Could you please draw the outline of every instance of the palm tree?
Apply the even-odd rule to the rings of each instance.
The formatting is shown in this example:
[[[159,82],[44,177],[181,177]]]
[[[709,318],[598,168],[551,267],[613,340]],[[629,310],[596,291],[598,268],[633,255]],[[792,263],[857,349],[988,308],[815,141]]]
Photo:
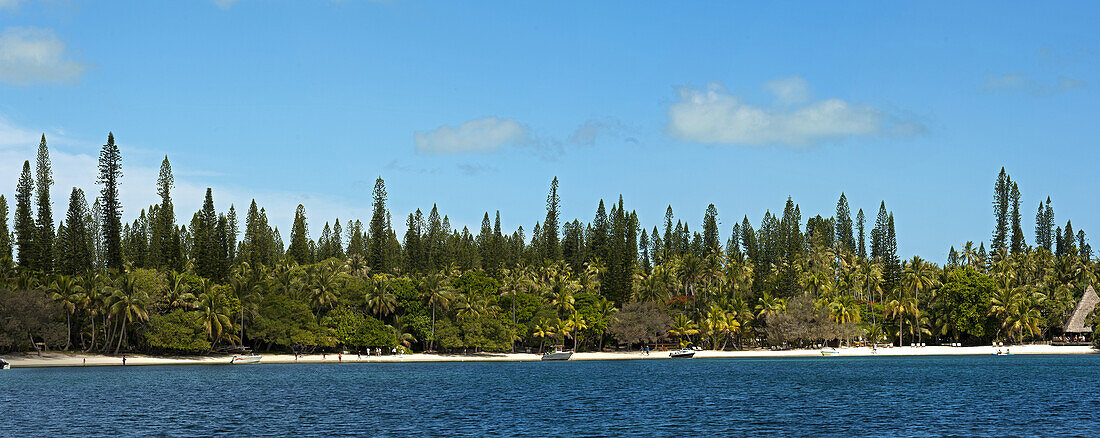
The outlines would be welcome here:
[[[315,316],[319,317],[322,308],[327,306],[331,308],[337,299],[337,292],[339,285],[338,269],[333,261],[319,265],[312,270],[310,281],[311,300],[315,307]]]
[[[774,296],[766,290],[758,300],[760,302],[755,306],[756,312],[756,317],[759,318],[766,319],[767,316],[779,313],[786,309],[786,300]]]
[[[457,309],[457,316],[460,320],[465,321],[479,318],[489,312],[489,304],[487,298],[476,296],[472,294],[459,294],[456,305]]]
[[[979,269],[982,262],[980,254],[974,246],[974,241],[967,241],[964,245],[962,250],[961,257],[964,263],[967,265]]]
[[[551,324],[545,320],[540,320],[534,327],[532,334],[535,337],[540,338],[540,344],[539,353],[543,351],[544,342],[546,338],[556,336],[555,328],[553,324]]]
[[[936,277],[935,266],[929,263],[924,262],[919,256],[914,256],[906,267],[904,275],[904,285],[912,292],[913,304],[909,312],[915,314],[919,313],[920,299],[920,292],[930,290],[936,286],[938,282]],[[918,344],[922,341],[922,331],[917,329]]]
[[[148,319],[148,312],[147,307],[149,299],[148,294],[139,288],[136,277],[130,274],[123,274],[112,297],[111,314],[119,316],[122,325],[115,351],[117,355],[125,337],[128,323],[136,321],[144,321]]]
[[[233,294],[237,299],[240,307],[239,312],[239,331],[238,338],[243,346],[245,338],[244,336],[245,322],[245,314],[248,313],[250,317],[255,317],[258,313],[260,294],[262,289],[259,283],[252,279],[236,274],[230,283],[230,288]]]
[[[232,341],[230,333],[232,326],[229,308],[224,295],[212,282],[204,278],[200,280],[200,291],[196,308],[202,316],[203,323],[211,342],[211,348],[224,337]]]
[[[574,339],[574,351],[579,351],[581,332],[589,327],[587,322],[581,314],[577,312],[573,312],[573,314],[566,320],[562,322],[561,330],[566,337]]]
[[[165,304],[168,309],[183,308],[188,308],[192,307],[195,299],[194,295],[189,292],[189,287],[185,280],[185,277],[180,273],[173,270],[168,273],[164,296]]]
[[[81,305],[89,314],[91,322],[91,345],[85,350],[94,350],[96,345],[96,334],[97,330],[95,324],[96,316],[103,313],[106,306],[105,297],[101,289],[101,276],[97,273],[87,273],[80,278],[81,288],[83,291],[83,298]]]
[[[668,333],[678,337],[681,346],[685,345],[683,340],[684,336],[688,338],[688,343],[692,342],[690,336],[699,333],[698,327],[695,322],[691,320],[683,313],[679,313],[673,320],[672,326],[668,331]]]
[[[84,298],[80,285],[70,277],[65,275],[61,275],[52,283],[48,290],[51,300],[60,305],[66,312],[67,333],[66,344],[63,350],[67,350],[71,347],[72,327],[72,316],[75,312],[78,303],[82,302]]]
[[[602,299],[595,304],[595,312],[593,321],[589,321],[590,327],[594,329],[599,337],[599,351],[603,351],[603,346],[604,338],[611,322],[612,316],[619,310],[614,307],[613,301]]]
[[[413,343],[417,342],[417,339],[410,332],[408,324],[405,323],[403,316],[396,316],[393,321],[392,325],[388,326],[393,332],[398,346],[408,349],[411,349]]]
[[[396,310],[397,301],[392,291],[392,285],[389,278],[386,274],[375,274],[372,278],[371,285],[366,297],[366,304],[368,309],[374,314],[381,318],[391,314]]]
[[[348,258],[345,266],[350,274],[362,278],[366,278],[369,273],[370,269],[362,255],[358,254],[351,254]]]
[[[724,344],[720,347],[718,342],[720,337],[723,337],[730,332],[730,319],[728,315],[722,307],[717,305],[711,305],[705,317],[701,322],[702,333],[710,338],[711,348],[716,350],[724,348]]]
[[[453,289],[448,278],[441,272],[425,276],[420,279],[420,284],[421,296],[428,304],[431,309],[432,318],[431,333],[429,340],[428,350],[432,352],[434,345],[436,321],[436,311],[437,307],[446,307],[453,298]]]

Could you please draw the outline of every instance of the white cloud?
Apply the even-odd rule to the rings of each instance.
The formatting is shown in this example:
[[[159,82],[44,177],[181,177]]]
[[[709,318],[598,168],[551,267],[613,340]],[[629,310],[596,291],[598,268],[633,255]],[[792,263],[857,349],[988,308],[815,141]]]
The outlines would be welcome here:
[[[1059,77],[1053,83],[1042,82],[1022,73],[1007,73],[1009,74],[994,75],[988,76],[983,84],[984,89],[995,91],[1008,91],[1021,92],[1037,96],[1049,96],[1076,89],[1086,88],[1086,83],[1080,80],[1066,77]]]
[[[21,0],[0,0],[0,9],[10,8],[14,9],[18,4]]]
[[[879,135],[902,135],[924,131],[922,126],[897,120],[872,107],[851,103],[835,98],[809,102],[793,107],[764,107],[747,104],[720,85],[712,83],[704,89],[685,87],[677,88],[681,99],[668,109],[668,133],[681,140],[710,144],[757,145],[788,145],[799,146],[856,136]],[[806,95],[807,85],[802,81],[788,79],[783,81],[770,83],[768,87],[776,95],[779,102]]]
[[[777,79],[770,81],[765,84],[765,88],[774,95],[778,103],[785,105],[793,105],[802,104],[808,101],[810,96],[810,88],[808,82],[802,78],[797,76],[793,76],[788,78]]]
[[[415,132],[414,139],[417,150],[421,152],[450,154],[475,152],[482,153],[495,151],[507,145],[524,144],[531,142],[527,127],[513,119],[503,119],[495,117],[488,117],[468,121],[456,127],[450,126],[443,126],[427,132]]]
[[[54,82],[70,82],[76,80],[87,67],[85,64],[69,59],[66,53],[65,44],[48,30],[29,27],[12,27],[4,30],[0,37],[0,80],[19,85]]]

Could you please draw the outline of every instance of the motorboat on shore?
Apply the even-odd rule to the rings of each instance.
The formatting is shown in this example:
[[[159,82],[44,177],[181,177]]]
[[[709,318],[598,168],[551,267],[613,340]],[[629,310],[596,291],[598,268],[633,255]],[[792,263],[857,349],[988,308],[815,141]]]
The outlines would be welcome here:
[[[5,360],[4,359],[0,359],[0,370],[8,370],[11,368],[11,364]]]
[[[558,345],[559,346],[554,346],[554,350],[543,354],[540,360],[547,361],[562,361],[569,360],[574,352],[569,350],[564,350],[564,346]]]
[[[691,348],[681,348],[680,350],[672,351],[669,355],[670,358],[692,358],[697,351]]]
[[[246,355],[234,355],[230,363],[233,364],[255,364],[260,363],[262,356],[253,353]]]
[[[834,348],[826,348],[828,349],[823,349],[820,351],[821,355],[826,357],[835,356],[839,356],[841,352]]]

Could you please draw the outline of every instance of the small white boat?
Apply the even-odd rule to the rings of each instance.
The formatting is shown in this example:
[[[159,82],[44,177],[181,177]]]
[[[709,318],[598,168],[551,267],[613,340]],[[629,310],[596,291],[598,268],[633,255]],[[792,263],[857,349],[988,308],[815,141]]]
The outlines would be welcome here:
[[[822,349],[820,352],[822,356],[836,356],[840,355],[840,352],[834,348],[830,348],[826,349]]]
[[[696,352],[696,350],[689,348],[683,348],[669,353],[670,358],[692,358]]]
[[[564,346],[558,345],[559,346],[554,346],[554,350],[550,352],[547,352],[542,355],[541,360],[546,361],[564,361],[570,359],[573,351],[568,350],[564,350]]]
[[[255,364],[260,362],[262,356],[254,354],[247,355],[235,355],[231,360],[231,364]]]
[[[0,370],[9,370],[11,367],[10,363],[5,360],[1,359],[0,360]]]

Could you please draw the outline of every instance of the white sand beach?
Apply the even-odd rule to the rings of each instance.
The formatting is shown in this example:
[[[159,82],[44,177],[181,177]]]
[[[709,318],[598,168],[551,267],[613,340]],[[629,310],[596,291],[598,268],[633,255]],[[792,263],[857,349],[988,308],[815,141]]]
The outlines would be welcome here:
[[[280,363],[284,364],[303,363],[396,363],[443,362],[539,361],[540,355],[521,353],[488,353],[464,355],[434,354],[417,354],[370,356],[360,356],[353,353],[348,355],[332,354],[312,354],[296,357],[290,354],[263,354],[262,363]],[[1000,350],[1009,351],[1015,355],[1040,354],[1094,354],[1098,351],[1088,346],[1056,346],[1036,344],[1001,347],[984,346],[964,347],[937,346],[880,348],[873,350],[867,347],[851,348],[840,348],[838,357],[871,356],[991,355]],[[31,353],[3,356],[14,368],[40,367],[122,366],[122,356],[58,352],[44,352],[41,356]],[[126,366],[163,365],[212,365],[229,364],[232,355],[200,356],[164,356],[126,355]],[[771,358],[794,357],[821,357],[820,349],[802,349],[798,350],[776,350],[698,351],[695,358]],[[669,359],[668,351],[653,351],[648,355],[643,355],[638,352],[583,352],[574,354],[571,360],[612,360]]]

